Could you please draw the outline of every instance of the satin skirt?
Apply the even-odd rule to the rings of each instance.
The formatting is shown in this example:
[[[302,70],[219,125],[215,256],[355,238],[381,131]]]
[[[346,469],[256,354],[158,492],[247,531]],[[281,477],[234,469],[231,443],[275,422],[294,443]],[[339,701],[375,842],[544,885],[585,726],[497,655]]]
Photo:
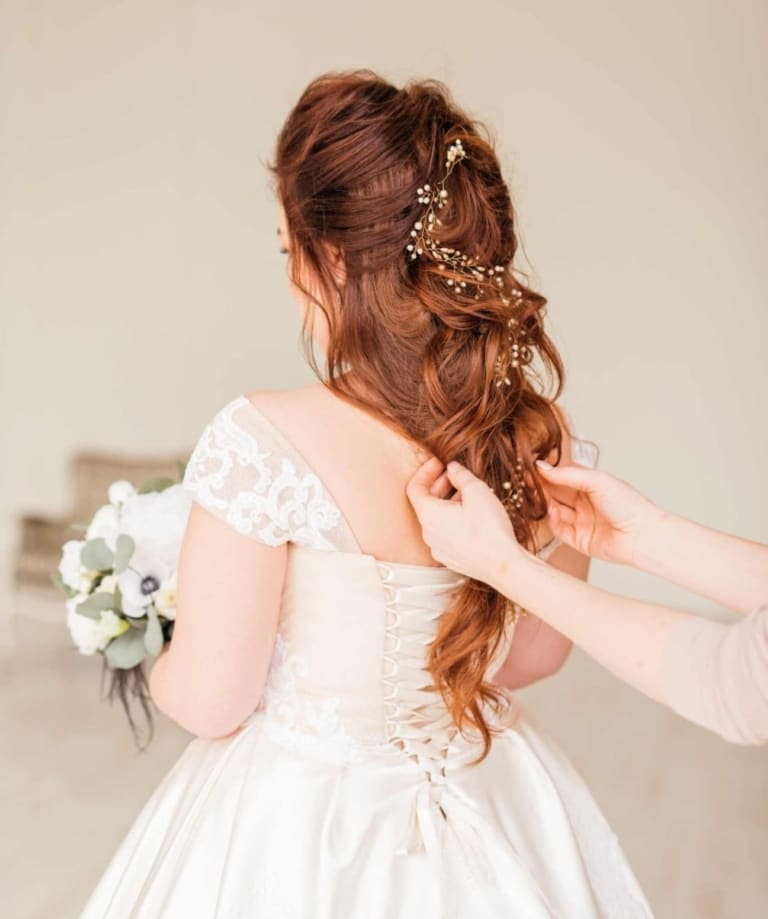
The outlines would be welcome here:
[[[224,739],[193,738],[149,798],[111,859],[81,913],[81,919],[403,919],[546,919],[557,916],[569,919],[646,919],[653,915],[616,838],[577,772],[526,715],[493,741],[491,752],[479,766],[466,765],[443,777],[427,776],[413,761],[374,756],[362,763],[335,762],[287,747],[268,733],[258,712],[238,732]]]

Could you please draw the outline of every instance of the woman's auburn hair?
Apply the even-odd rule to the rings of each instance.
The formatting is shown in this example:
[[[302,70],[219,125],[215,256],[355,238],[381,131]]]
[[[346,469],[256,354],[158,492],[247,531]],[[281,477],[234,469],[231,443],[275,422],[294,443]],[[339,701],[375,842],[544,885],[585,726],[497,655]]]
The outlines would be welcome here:
[[[457,106],[444,82],[435,79],[409,80],[400,90],[368,68],[327,72],[309,82],[279,132],[273,161],[266,164],[283,208],[292,242],[289,279],[323,312],[329,330],[324,372],[317,366],[309,318],[302,329],[308,362],[319,379],[336,395],[368,411],[445,462],[456,458],[500,495],[520,456],[527,484],[523,504],[511,519],[519,542],[536,552],[532,522],[545,518],[548,507],[533,462],[562,451],[561,419],[553,404],[563,391],[564,373],[561,357],[542,326],[546,298],[525,285],[512,263],[518,247],[512,201],[486,127]],[[441,616],[428,656],[428,669],[459,730],[470,724],[479,731],[483,746],[476,763],[487,757],[495,729],[483,717],[486,704],[497,714],[507,698],[484,674],[507,629],[507,599],[488,585],[468,577]],[[532,364],[508,369],[509,385],[496,386],[496,359],[509,366],[508,319],[511,311],[499,291],[483,289],[478,300],[445,284],[446,278],[467,276],[441,269],[425,255],[412,260],[405,247],[425,206],[417,201],[417,188],[429,181],[434,187],[444,174],[447,146],[459,138],[468,157],[450,173],[446,206],[441,209],[441,244],[475,255],[480,265],[503,266],[506,288],[520,291],[518,325],[534,355]],[[346,280],[340,289],[329,254],[334,246],[343,253]],[[300,278],[312,278],[312,292],[302,285]]]

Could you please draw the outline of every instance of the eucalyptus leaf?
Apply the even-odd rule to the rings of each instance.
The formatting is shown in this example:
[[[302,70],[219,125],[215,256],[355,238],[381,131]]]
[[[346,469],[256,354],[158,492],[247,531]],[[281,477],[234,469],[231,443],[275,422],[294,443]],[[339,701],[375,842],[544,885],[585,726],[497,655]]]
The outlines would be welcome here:
[[[77,614],[87,616],[90,618],[98,620],[101,616],[101,612],[108,609],[114,609],[115,603],[115,598],[113,592],[97,591],[75,607]]]
[[[115,574],[120,574],[126,569],[135,550],[135,543],[131,536],[125,534],[121,534],[117,537],[116,548],[114,554],[114,562],[113,566]]]
[[[123,613],[122,604],[122,592],[120,588],[119,583],[116,583],[114,589],[115,603],[114,610]]]
[[[99,571],[109,570],[112,567],[114,555],[112,551],[101,536],[87,541],[82,549],[80,559],[83,566],[88,569]]]
[[[150,606],[147,611],[147,627],[144,636],[145,647],[148,653],[153,656],[159,654],[163,647],[164,643],[164,639],[162,629],[155,606]]]
[[[129,669],[140,663],[144,658],[146,653],[143,633],[133,629],[129,629],[110,641],[104,650],[108,663],[115,669]]]
[[[50,578],[53,584],[58,588],[63,591],[66,596],[70,598],[76,595],[77,591],[64,582],[60,572],[57,571],[50,574]]]
[[[168,477],[154,477],[145,481],[137,490],[138,494],[143,494],[153,492],[162,492],[167,488],[176,484],[175,480]]]

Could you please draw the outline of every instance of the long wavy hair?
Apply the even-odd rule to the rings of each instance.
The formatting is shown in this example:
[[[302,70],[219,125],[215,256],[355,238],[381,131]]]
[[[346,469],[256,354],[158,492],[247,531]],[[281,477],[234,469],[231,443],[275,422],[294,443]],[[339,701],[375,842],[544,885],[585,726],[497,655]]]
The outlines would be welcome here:
[[[323,313],[329,329],[324,368],[318,366],[312,339],[312,310],[306,311],[303,329],[307,360],[318,378],[338,396],[370,412],[442,460],[459,459],[501,496],[518,457],[523,460],[525,483],[522,506],[510,516],[519,542],[536,552],[533,523],[546,517],[546,501],[533,462],[561,449],[561,423],[552,403],[560,396],[565,378],[561,358],[543,327],[544,296],[529,287],[513,261],[518,250],[514,209],[488,129],[457,106],[446,84],[436,79],[410,80],[400,89],[367,68],[323,73],[307,85],[279,132],[274,157],[266,166],[284,211],[292,243],[289,278]],[[493,728],[483,715],[486,704],[496,712],[509,700],[483,677],[507,627],[507,601],[495,589],[469,578],[455,592],[429,649],[428,669],[459,730],[473,724],[482,737],[481,761],[489,753]],[[426,256],[412,259],[405,247],[424,206],[417,201],[417,188],[427,181],[434,187],[443,173],[448,145],[459,138],[469,158],[451,172],[448,202],[441,210],[440,244],[475,254],[480,265],[503,266],[506,288],[517,291],[518,328],[524,333],[535,360],[508,371],[509,385],[495,386],[495,360],[509,361],[508,321],[510,309],[498,290],[476,297],[446,285],[446,279],[467,277],[444,270]],[[335,246],[344,254],[345,280],[340,288],[330,255]],[[312,277],[312,291],[301,283]]]

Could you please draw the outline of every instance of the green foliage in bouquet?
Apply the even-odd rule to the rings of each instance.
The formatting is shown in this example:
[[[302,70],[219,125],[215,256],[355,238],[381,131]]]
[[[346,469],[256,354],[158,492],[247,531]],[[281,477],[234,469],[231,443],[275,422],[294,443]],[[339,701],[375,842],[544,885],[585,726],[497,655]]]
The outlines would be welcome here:
[[[157,657],[172,637],[175,617],[177,560],[190,503],[181,485],[186,465],[179,461],[179,480],[162,477],[148,479],[138,489],[126,481],[114,482],[109,490],[109,503],[99,508],[90,524],[73,524],[73,528],[84,533],[86,539],[66,541],[58,571],[51,574],[52,583],[65,595],[69,628],[74,642],[81,654],[102,654],[102,697],[105,676],[110,680],[106,696],[110,704],[117,696],[125,712],[138,748],[145,751],[153,735],[154,727],[145,663],[148,657]],[[134,713],[136,703],[141,707],[148,736],[142,745]]]

